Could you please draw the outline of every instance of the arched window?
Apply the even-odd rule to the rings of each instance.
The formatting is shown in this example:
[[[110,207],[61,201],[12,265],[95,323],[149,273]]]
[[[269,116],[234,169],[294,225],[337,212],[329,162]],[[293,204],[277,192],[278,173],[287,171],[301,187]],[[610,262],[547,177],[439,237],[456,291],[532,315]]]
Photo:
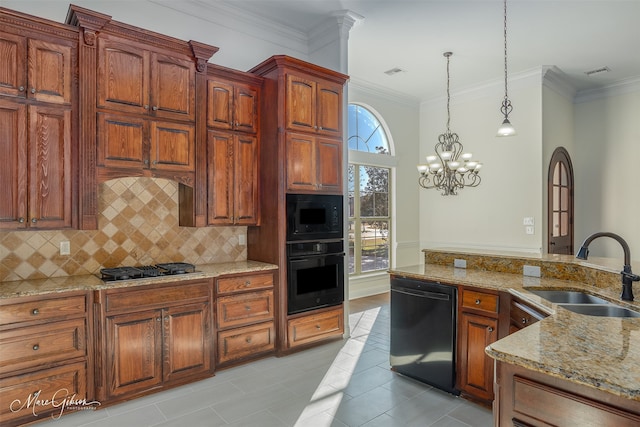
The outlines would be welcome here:
[[[393,153],[390,138],[382,121],[371,109],[360,104],[349,104],[348,113],[348,139],[349,155],[348,178],[349,214],[349,275],[357,275],[384,270],[390,268],[391,252],[391,236],[392,164],[389,160]]]

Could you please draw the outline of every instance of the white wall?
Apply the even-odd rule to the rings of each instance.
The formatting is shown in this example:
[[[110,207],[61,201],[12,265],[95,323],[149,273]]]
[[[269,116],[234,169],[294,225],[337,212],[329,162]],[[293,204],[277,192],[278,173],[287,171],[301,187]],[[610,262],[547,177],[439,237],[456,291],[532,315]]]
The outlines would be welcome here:
[[[638,163],[640,156],[640,80],[631,91],[613,95],[575,104],[575,151],[573,155],[576,186],[575,198],[576,216],[575,229],[577,246],[592,232],[604,231],[613,232],[623,237],[630,246],[632,259],[640,261],[640,177]],[[619,244],[612,239],[598,238],[590,246],[590,253],[594,256],[604,256],[622,259],[622,251]]]
[[[499,138],[495,136],[502,119],[499,109],[502,101],[502,93],[499,85],[458,93],[451,91],[451,131],[457,133],[467,152],[471,152],[483,165],[481,172],[482,182],[478,187],[461,189],[456,196],[443,196],[436,189],[420,190],[420,233],[421,245],[428,248],[455,247],[528,252],[540,252],[542,227],[536,226],[534,235],[526,235],[522,218],[533,216],[537,224],[541,224],[542,206],[542,152],[541,115],[542,105],[541,86],[541,69],[510,82],[509,96],[514,106],[510,119],[518,134],[507,138]],[[446,97],[437,102],[423,103],[421,110],[420,162],[424,163],[424,156],[433,153],[438,135],[446,131]],[[416,185],[414,180],[407,185]]]

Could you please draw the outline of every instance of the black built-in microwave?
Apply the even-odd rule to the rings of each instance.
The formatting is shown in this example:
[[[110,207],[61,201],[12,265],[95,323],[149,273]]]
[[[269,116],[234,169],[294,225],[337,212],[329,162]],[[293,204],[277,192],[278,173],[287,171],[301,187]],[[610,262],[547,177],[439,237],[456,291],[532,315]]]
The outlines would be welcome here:
[[[343,238],[343,196],[339,195],[288,194],[286,196],[287,218],[287,241],[338,239]]]

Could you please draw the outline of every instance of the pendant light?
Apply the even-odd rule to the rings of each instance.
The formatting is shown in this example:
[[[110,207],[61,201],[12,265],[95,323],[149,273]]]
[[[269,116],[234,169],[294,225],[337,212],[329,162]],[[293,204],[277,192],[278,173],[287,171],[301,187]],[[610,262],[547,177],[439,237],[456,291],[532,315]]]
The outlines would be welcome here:
[[[508,75],[507,70],[507,0],[504,0],[504,77],[505,95],[500,110],[504,116],[504,120],[499,128],[496,136],[502,137],[515,135],[516,133],[515,129],[509,121],[509,115],[513,109],[511,102],[508,97],[507,76]]]

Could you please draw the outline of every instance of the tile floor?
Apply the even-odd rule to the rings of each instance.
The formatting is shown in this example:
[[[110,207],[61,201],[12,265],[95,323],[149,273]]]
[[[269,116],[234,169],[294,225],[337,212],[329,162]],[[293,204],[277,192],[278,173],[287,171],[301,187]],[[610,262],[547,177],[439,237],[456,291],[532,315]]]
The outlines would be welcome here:
[[[349,318],[351,335],[349,339],[324,345],[282,358],[267,358],[246,365],[217,372],[215,377],[100,410],[70,413],[58,420],[49,420],[37,425],[46,427],[85,426],[89,427],[110,426],[168,426],[191,427],[205,426],[280,427],[292,426],[309,427],[330,427],[355,426],[378,427],[408,426],[433,427],[488,427],[493,425],[491,411],[462,399],[437,390],[394,373],[389,369],[389,314],[388,293],[351,301]]]

